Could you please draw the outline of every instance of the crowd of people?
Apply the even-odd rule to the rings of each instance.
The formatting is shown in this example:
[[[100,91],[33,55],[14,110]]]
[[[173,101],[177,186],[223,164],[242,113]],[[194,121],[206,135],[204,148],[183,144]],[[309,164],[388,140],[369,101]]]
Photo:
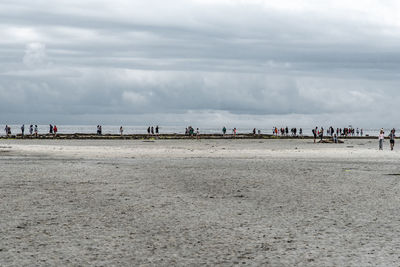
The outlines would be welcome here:
[[[316,127],[311,130],[315,144],[318,138],[322,141],[324,137],[330,138],[334,143],[338,143],[338,138],[341,137],[355,136],[364,137],[364,128],[354,128],[351,126],[343,128],[333,128],[331,125],[326,131],[326,136],[324,127]],[[294,127],[290,129],[286,126],[281,128],[275,127],[272,128],[272,135],[276,136],[280,136],[303,137],[303,129]],[[185,135],[200,138],[200,132],[199,128],[193,128],[192,126],[188,126],[185,130]],[[390,141],[390,149],[393,151],[396,137],[395,133],[395,129],[392,129],[387,137]],[[146,129],[149,136],[154,135],[158,135],[160,127],[158,126],[150,126]],[[31,136],[38,137],[38,125],[31,124],[29,127],[29,135]],[[378,136],[379,142],[379,150],[383,150],[383,144],[385,137],[383,128],[381,129]],[[56,125],[49,124],[49,134],[56,136],[58,131],[58,129]],[[4,129],[6,136],[11,136],[12,134],[11,126],[6,125]],[[262,134],[260,129],[253,128],[252,132],[253,136]],[[97,135],[102,135],[102,125],[97,125]],[[25,135],[25,125],[20,126],[22,139]],[[227,134],[227,128],[223,125],[222,132],[223,135]],[[237,128],[232,128],[232,135],[236,136],[237,132]],[[123,136],[124,130],[122,126],[119,129],[120,135]]]

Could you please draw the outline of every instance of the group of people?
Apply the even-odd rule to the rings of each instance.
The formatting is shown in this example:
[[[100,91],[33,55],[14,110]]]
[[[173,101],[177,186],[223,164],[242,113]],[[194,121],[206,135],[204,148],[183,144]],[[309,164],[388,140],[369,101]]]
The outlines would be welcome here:
[[[390,148],[393,152],[394,149],[395,141],[396,134],[395,136],[395,129],[393,128],[390,132],[388,136],[388,137],[390,141]],[[379,142],[379,150],[383,150],[383,143],[385,138],[384,134],[384,130],[383,127],[380,131],[378,138]]]
[[[196,128],[196,131],[192,126],[188,126],[185,130],[185,135],[193,137],[194,136],[198,137],[196,138],[199,139],[200,137],[200,133],[199,128]]]
[[[53,126],[52,124],[49,124],[49,133],[52,134],[57,135],[58,129],[56,125]]]
[[[31,124],[29,127],[29,135],[37,137],[38,135],[38,126],[36,125]],[[56,125],[53,126],[51,123],[49,126],[49,133],[52,134],[57,135],[58,129]],[[8,125],[6,125],[4,131],[5,129],[5,132],[6,136],[10,136],[12,134],[11,131],[11,127]],[[22,139],[25,135],[25,126],[24,124],[20,127]]]
[[[273,127],[272,130],[272,134],[276,136],[280,135],[283,136],[289,136],[289,128],[286,126],[284,129],[283,127],[279,129],[277,127]],[[297,137],[298,136],[302,137],[303,135],[303,129],[301,128],[300,127],[298,131],[297,128],[291,128],[290,131],[290,135],[293,136]]]
[[[159,128],[158,124],[155,128],[154,126],[149,126],[147,129],[148,136],[149,135],[155,135],[153,134],[158,135],[159,133]]]

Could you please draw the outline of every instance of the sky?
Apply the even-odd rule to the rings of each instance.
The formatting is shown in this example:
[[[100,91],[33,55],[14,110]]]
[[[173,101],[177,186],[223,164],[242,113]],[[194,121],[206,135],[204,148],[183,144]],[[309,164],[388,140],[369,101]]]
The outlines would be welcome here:
[[[0,0],[0,124],[38,123],[77,124],[149,125],[153,124],[172,125],[267,127],[284,125],[303,127],[318,125],[344,127],[350,124],[362,127],[400,127],[400,118],[397,114],[400,101],[400,2],[389,0],[336,1],[326,0],[145,0],[84,0]]]

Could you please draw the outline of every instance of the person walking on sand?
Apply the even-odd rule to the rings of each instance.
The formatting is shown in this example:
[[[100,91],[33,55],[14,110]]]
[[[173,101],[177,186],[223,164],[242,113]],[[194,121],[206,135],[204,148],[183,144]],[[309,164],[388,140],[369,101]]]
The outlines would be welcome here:
[[[154,128],[155,127],[151,126],[151,134],[154,135]]]
[[[159,127],[158,124],[155,128],[155,132],[157,136],[159,133]]]
[[[35,124],[34,129],[35,137],[38,137],[38,126],[36,125]]]
[[[222,131],[223,135],[225,135],[227,130],[225,126],[224,125]]]
[[[53,134],[53,128],[52,124],[49,124],[49,133],[52,134]]]
[[[58,135],[57,134],[57,132],[58,130],[56,125],[55,124],[53,128],[54,136]]]
[[[395,143],[395,129],[392,129],[389,135],[390,141],[390,145],[391,151],[393,151]]]
[[[5,131],[5,135],[8,136],[8,125],[6,125],[4,129]]]
[[[24,138],[24,132],[25,128],[24,123],[21,127],[21,137]]]
[[[379,139],[379,150],[383,150],[384,134],[384,132],[383,127],[380,131],[378,139]]]
[[[196,138],[199,139],[200,139],[200,135],[199,128],[197,128],[196,131]]]
[[[120,135],[123,136],[123,127],[121,125],[119,131],[120,131]]]
[[[30,125],[29,130],[30,136],[32,136],[33,132],[33,125]]]

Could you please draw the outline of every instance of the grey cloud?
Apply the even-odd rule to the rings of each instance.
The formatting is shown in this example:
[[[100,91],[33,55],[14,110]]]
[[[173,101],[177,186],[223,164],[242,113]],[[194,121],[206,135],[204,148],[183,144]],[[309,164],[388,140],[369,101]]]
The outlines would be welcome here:
[[[145,117],[151,114],[182,114],[194,118],[193,113],[224,114],[224,118],[251,116],[259,120],[261,116],[276,116],[284,119],[302,115],[317,121],[319,116],[345,118],[347,113],[361,121],[359,112],[380,114],[400,98],[397,92],[400,42],[396,26],[364,19],[361,15],[347,11],[342,15],[338,12],[292,11],[265,8],[256,4],[234,4],[202,5],[195,1],[149,1],[116,1],[113,8],[107,1],[99,1],[96,7],[93,2],[65,1],[56,2],[41,0],[34,5],[27,1],[3,1],[0,5],[0,33],[7,37],[0,41],[0,77],[1,119],[11,116],[21,118],[25,115],[53,113],[60,117],[74,116],[83,118],[108,114]],[[395,118],[387,118],[387,122],[399,121]]]

